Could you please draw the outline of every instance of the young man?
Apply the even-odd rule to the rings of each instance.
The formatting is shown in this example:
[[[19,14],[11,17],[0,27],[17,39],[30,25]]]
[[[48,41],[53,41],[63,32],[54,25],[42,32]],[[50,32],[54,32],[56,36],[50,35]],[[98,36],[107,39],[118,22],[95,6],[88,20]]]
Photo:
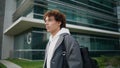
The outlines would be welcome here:
[[[60,12],[57,10],[53,10],[46,12],[44,15],[44,19],[46,28],[49,33],[50,31],[51,37],[50,35],[49,41],[46,48],[45,57],[44,64],[43,68],[82,68],[82,62],[81,55],[78,43],[75,40],[70,34],[69,30],[66,27],[66,20],[65,15]],[[66,51],[63,51],[64,50]]]

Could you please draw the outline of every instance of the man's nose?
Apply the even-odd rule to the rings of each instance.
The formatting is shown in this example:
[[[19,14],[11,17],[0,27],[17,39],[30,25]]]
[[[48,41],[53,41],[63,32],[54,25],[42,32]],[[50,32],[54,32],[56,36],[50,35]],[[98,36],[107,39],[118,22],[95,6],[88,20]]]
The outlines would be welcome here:
[[[45,25],[48,25],[48,22],[45,22]]]

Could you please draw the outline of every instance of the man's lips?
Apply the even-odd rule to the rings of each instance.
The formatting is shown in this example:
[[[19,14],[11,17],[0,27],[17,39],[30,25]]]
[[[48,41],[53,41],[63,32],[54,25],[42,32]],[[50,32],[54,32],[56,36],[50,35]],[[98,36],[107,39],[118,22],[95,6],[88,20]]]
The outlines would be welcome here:
[[[46,26],[46,29],[50,28],[48,27],[50,26]]]

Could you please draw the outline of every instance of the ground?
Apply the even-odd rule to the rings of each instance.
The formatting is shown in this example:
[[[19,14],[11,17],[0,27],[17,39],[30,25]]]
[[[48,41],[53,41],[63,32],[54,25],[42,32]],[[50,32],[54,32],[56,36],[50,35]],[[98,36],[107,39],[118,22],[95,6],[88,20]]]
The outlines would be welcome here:
[[[103,56],[99,57],[94,57],[92,58],[96,59],[100,68],[106,68],[110,66],[112,66],[114,68],[120,68],[119,65],[120,67],[120,56],[116,56],[110,57],[106,56]],[[42,68],[43,64],[43,61],[37,60],[39,61],[31,61],[20,59],[12,59],[8,58],[10,59],[5,59],[19,65],[23,68]],[[0,64],[0,68],[5,68],[4,65]]]

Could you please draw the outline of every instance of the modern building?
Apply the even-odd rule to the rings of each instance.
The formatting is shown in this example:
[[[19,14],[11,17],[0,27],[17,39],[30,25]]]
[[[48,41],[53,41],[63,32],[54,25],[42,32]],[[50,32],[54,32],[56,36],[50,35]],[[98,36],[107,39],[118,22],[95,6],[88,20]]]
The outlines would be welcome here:
[[[66,15],[67,21],[67,28],[69,28],[71,32],[72,36],[73,35],[80,45],[80,46],[84,46],[88,47],[91,56],[97,56],[106,55],[110,56],[115,55],[120,55],[120,39],[119,41],[120,36],[120,32],[119,30],[120,24],[118,24],[117,13],[117,9],[116,1],[112,0],[6,0],[2,1],[0,0],[2,4],[0,4],[0,8],[3,8],[1,12],[0,12],[2,16],[0,16],[0,19],[2,19],[0,25],[0,55],[1,59],[4,59],[9,57],[12,58],[20,58],[32,60],[40,60],[44,58],[44,54],[45,48],[49,38],[49,33],[46,32],[44,23],[43,18],[43,14],[48,10],[57,9],[64,13]],[[3,34],[1,33],[2,31],[3,33]]]

